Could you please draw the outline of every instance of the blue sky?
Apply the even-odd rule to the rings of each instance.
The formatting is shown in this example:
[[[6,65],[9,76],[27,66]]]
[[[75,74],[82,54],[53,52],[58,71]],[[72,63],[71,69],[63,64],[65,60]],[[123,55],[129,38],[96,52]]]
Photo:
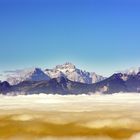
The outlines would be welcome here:
[[[139,66],[140,56],[140,1],[138,0],[0,0],[0,71],[17,69],[36,66],[44,68],[49,68],[53,67],[57,64],[61,64],[65,62],[71,62],[83,69],[96,72],[103,75],[111,75],[114,71],[123,70],[133,66]]]

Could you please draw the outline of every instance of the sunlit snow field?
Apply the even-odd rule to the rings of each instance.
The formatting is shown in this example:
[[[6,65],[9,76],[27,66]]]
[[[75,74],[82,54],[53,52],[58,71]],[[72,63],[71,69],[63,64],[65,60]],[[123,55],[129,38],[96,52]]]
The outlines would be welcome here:
[[[118,94],[108,95],[70,95],[66,96],[56,95],[46,95],[42,94],[38,95],[32,95],[22,96],[24,95],[16,96],[0,96],[0,140],[140,140],[140,95],[135,93],[129,94],[122,94]]]

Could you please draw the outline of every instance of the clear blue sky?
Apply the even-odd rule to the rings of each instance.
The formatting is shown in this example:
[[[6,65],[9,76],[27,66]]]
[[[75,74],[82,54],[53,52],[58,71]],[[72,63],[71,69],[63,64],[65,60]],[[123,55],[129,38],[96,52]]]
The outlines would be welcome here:
[[[103,75],[109,75],[118,70],[122,70],[134,66],[140,66],[140,0],[0,0],[0,71],[17,69],[35,66],[46,68],[50,68],[58,64],[66,62],[71,62],[83,69],[96,72]]]

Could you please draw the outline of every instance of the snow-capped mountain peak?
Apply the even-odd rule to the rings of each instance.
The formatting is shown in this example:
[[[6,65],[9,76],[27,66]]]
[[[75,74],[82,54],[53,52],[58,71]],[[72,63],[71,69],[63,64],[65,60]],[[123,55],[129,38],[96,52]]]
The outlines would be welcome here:
[[[118,72],[122,75],[120,76],[122,80],[127,81],[130,76],[135,76],[140,73],[140,67],[133,67],[131,68],[124,71],[122,71]]]
[[[68,62],[66,63],[61,65],[57,65],[55,68],[51,69],[46,69],[45,72],[47,74],[52,78],[62,77],[60,76],[62,76],[67,78],[72,81],[84,83],[90,84],[98,82],[105,79],[105,78],[101,76],[96,74],[97,73],[91,72],[93,73],[87,72],[86,71],[76,68],[77,67],[73,64]]]
[[[18,70],[14,71],[9,71],[11,72],[7,73],[6,77],[6,81],[7,81],[12,85],[14,85],[24,81],[37,81],[48,80],[51,78],[43,72],[40,68],[29,68],[27,69]]]
[[[122,71],[123,74],[132,75],[137,75],[140,71],[140,67],[134,67],[132,68],[131,68],[127,70],[126,69],[123,73]]]
[[[77,67],[73,64],[69,62],[64,63],[66,64],[58,65],[56,66],[55,69],[63,71],[61,70],[75,70],[76,68]]]

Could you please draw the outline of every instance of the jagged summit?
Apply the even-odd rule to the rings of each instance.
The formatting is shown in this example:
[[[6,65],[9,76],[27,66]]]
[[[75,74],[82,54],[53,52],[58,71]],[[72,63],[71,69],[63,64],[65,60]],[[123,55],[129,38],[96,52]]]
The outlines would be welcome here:
[[[78,67],[77,69],[75,65],[69,62],[67,62],[61,65],[58,65],[52,69],[47,69],[46,68],[45,73],[48,75],[52,78],[63,77],[61,76],[65,77],[70,80],[76,82],[78,82],[90,84],[98,82],[104,80],[105,78],[99,75],[98,75],[94,72],[87,72],[84,70],[78,69]]]
[[[139,75],[140,71],[140,67],[132,67],[132,68],[122,71],[119,72],[120,74],[121,79],[125,81],[129,79],[129,77]]]
[[[58,65],[54,68],[57,69],[76,69],[76,66],[73,64],[69,62],[67,62],[61,65]]]
[[[137,75],[140,71],[140,67],[133,67],[131,68],[126,70],[121,72],[121,73],[129,75]]]

